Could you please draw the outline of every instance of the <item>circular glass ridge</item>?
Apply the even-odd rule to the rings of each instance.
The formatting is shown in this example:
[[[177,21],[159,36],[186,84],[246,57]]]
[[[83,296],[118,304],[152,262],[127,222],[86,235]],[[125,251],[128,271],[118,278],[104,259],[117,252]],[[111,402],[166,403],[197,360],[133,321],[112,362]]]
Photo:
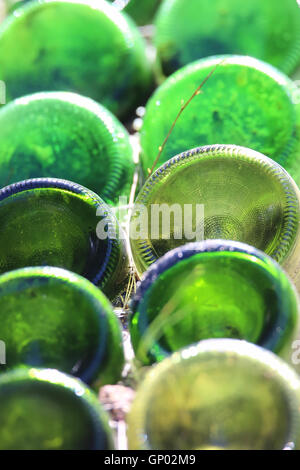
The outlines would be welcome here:
[[[0,192],[0,202],[16,194],[36,189],[49,188],[60,189],[82,196],[85,203],[95,208],[95,212],[101,206],[101,215],[107,222],[107,246],[105,256],[95,275],[90,279],[92,283],[98,285],[108,295],[110,295],[110,291],[113,287],[112,280],[116,281],[115,276],[116,274],[121,278],[125,279],[127,275],[127,258],[125,246],[117,235],[118,235],[120,228],[116,219],[111,211],[104,201],[95,193],[84,187],[76,183],[65,180],[53,178],[36,178],[15,183],[1,189]]]
[[[222,158],[238,161],[244,161],[257,166],[258,171],[271,176],[283,188],[284,196],[283,224],[280,237],[272,251],[267,253],[269,255],[282,265],[293,251],[297,241],[299,221],[299,207],[298,190],[294,182],[285,170],[278,164],[269,158],[253,150],[233,145],[224,145],[218,144],[214,145],[201,147],[186,151],[170,159],[152,174],[143,187],[136,200],[136,205],[141,205],[148,206],[159,188],[159,184],[164,185],[164,189],[168,187],[168,177],[176,173],[180,174],[180,170],[190,165],[194,162],[201,164],[201,161],[205,159]],[[151,240],[142,239],[137,241],[131,241],[132,250],[135,262],[139,273],[144,271],[154,262],[158,259],[152,244]],[[241,241],[247,243],[247,240],[236,240]],[[256,247],[262,249],[262,247]]]
[[[185,409],[189,413],[189,403],[193,403],[193,415],[196,421],[201,405],[200,397],[205,397],[202,392],[206,388],[205,364],[213,366],[217,370],[223,370],[228,367],[227,385],[233,383],[234,376],[230,370],[234,368],[239,364],[244,367],[241,372],[245,375],[244,388],[244,395],[247,395],[247,389],[251,391],[252,383],[256,378],[265,384],[269,381],[271,389],[276,388],[281,394],[282,408],[285,414],[284,419],[286,426],[286,432],[277,443],[272,442],[273,447],[284,450],[299,449],[300,443],[300,418],[299,414],[300,398],[300,386],[299,375],[282,360],[269,351],[247,342],[234,339],[207,339],[177,352],[154,367],[150,369],[139,388],[129,416],[128,424],[129,449],[167,449],[162,442],[154,448],[151,444],[151,426],[147,421],[153,412],[159,396],[162,402],[166,401],[162,420],[166,425],[163,430],[158,428],[152,429],[159,435],[168,439],[168,431],[172,440],[172,430],[176,422],[176,437],[184,440],[187,427],[191,427],[192,435],[197,437],[197,429],[193,421],[185,425],[179,422],[184,416]],[[220,383],[216,383],[216,390],[220,390],[219,399],[215,403],[216,408],[212,407],[205,438],[200,434],[197,448],[186,443],[181,449],[217,449],[226,448],[232,449],[245,448],[245,442],[239,441],[240,446],[230,447],[230,442],[223,442],[222,445],[205,441],[212,426],[219,426],[217,407],[226,407],[233,423],[240,406],[239,402],[241,391],[233,389],[229,404],[226,401],[226,397]],[[196,374],[199,380],[197,384],[186,382]],[[183,398],[180,388],[184,391],[188,386],[190,391]],[[173,424],[168,418],[170,412],[174,418]],[[169,383],[169,394],[163,393]],[[188,373],[189,367],[194,368],[189,377]],[[246,415],[243,421],[247,427]],[[202,366],[204,375],[200,375]],[[277,432],[273,428],[270,433]],[[215,372],[211,369],[210,376]],[[197,402],[195,395],[197,392]]]
[[[133,345],[138,359],[145,363],[160,361],[170,355],[171,351],[162,344],[159,337],[168,333],[164,328],[163,318],[158,329],[154,331],[151,341],[144,340],[143,336],[149,334],[149,325],[157,320],[164,308],[170,304],[169,314],[177,320],[176,311],[181,309],[176,303],[174,292],[170,290],[170,295],[163,298],[157,290],[153,291],[152,287],[161,285],[162,290],[168,290],[168,286],[172,279],[172,268],[182,266],[181,278],[188,274],[193,268],[185,264],[185,271],[182,263],[186,260],[194,260],[197,255],[198,263],[194,266],[201,266],[201,259],[199,255],[209,253],[222,256],[236,253],[250,255],[250,257],[232,260],[236,262],[248,263],[248,268],[255,264],[270,286],[277,286],[273,290],[278,293],[277,304],[272,312],[271,306],[264,305],[260,307],[271,309],[263,312],[261,329],[255,343],[287,358],[290,354],[290,343],[296,337],[299,320],[298,297],[295,289],[281,268],[274,260],[264,253],[246,244],[227,240],[208,240],[203,242],[190,243],[170,251],[153,264],[143,276],[137,287],[136,292],[131,302],[130,328]],[[186,285],[180,284],[180,292],[184,296],[184,290],[189,288],[188,278]],[[250,286],[254,285],[249,271],[248,280],[246,274],[244,277]],[[177,278],[177,284],[170,284],[169,289],[179,288]],[[199,281],[206,276],[205,271],[199,273]],[[193,309],[194,305],[185,304],[187,309]],[[153,302],[155,298],[159,298],[157,307]],[[223,322],[227,321],[229,329],[230,320],[224,318]],[[201,312],[197,320],[201,323]],[[182,335],[185,335],[182,329],[178,323]],[[239,308],[239,298],[235,307]],[[142,344],[147,350],[140,349]],[[262,295],[263,303],[267,300]],[[173,269],[173,280],[176,275]],[[248,269],[245,263],[244,270]],[[202,259],[204,266],[206,260]],[[218,267],[224,270],[224,266]],[[197,300],[201,303],[201,297]],[[223,270],[223,275],[227,274]],[[196,282],[193,278],[191,282]]]
[[[49,177],[62,178],[82,184],[96,192],[106,201],[116,203],[120,195],[125,194],[129,195],[134,170],[133,153],[128,134],[125,128],[112,113],[91,99],[70,92],[41,92],[24,97],[16,99],[0,109],[0,126],[2,130],[2,138],[0,152],[0,165],[1,171],[0,186],[5,186],[19,180],[40,177]]]
[[[13,391],[20,388],[20,393],[22,398],[22,390],[27,387],[31,390],[34,398],[35,393],[43,394],[47,394],[55,400],[57,391],[61,393],[60,398],[64,397],[70,402],[77,403],[76,408],[81,408],[82,418],[85,414],[85,423],[77,423],[77,428],[87,423],[90,427],[90,434],[91,440],[89,443],[89,450],[114,449],[112,435],[108,423],[108,417],[102,408],[95,394],[85,385],[81,381],[59,371],[54,369],[20,368],[10,372],[0,375],[0,395],[3,395],[0,403],[5,403],[5,397],[11,396]],[[54,439],[51,443],[45,440],[44,442],[38,442],[38,447],[45,445],[45,449],[60,448],[60,440]],[[1,443],[5,444],[4,437],[2,433],[6,432],[5,437],[7,437],[9,432],[8,423],[6,429],[0,428]],[[26,442],[28,435],[28,428],[24,430],[24,449],[28,449]],[[45,423],[41,424],[42,436],[45,438],[44,430],[51,426],[51,421],[45,428]],[[15,428],[11,429],[12,438],[9,443],[14,449],[14,440]],[[30,416],[29,419],[35,421],[36,416]],[[40,410],[36,409],[37,417]],[[60,436],[54,436],[59,439]],[[17,414],[17,406],[15,409]]]
[[[10,332],[8,324],[3,317],[0,329],[1,339],[6,343],[7,355],[12,359],[1,367],[5,370],[21,365],[51,367],[76,376],[85,382],[93,385],[117,382],[120,378],[124,362],[121,331],[117,318],[113,313],[112,306],[102,292],[94,285],[83,277],[64,269],[52,267],[30,267],[8,272],[0,276],[0,299],[5,301],[2,314],[7,315],[17,314],[14,320],[15,332]],[[63,332],[66,325],[63,320],[67,321],[68,315],[74,318],[74,327],[76,316],[82,319],[77,323],[81,330],[71,332],[69,327],[70,339],[74,333],[77,337],[77,350],[74,346],[68,349],[68,341]],[[47,317],[38,328],[42,313],[37,312],[31,323],[31,330],[27,337],[23,324],[30,320],[30,315],[40,297],[38,304]],[[59,332],[61,345],[54,356],[51,352],[51,348],[57,348],[51,335],[56,327]],[[68,295],[79,298],[75,307]],[[68,356],[65,362],[59,351],[63,351]],[[16,296],[14,305],[10,307],[11,303],[10,297]],[[89,325],[94,322],[94,330],[89,330]],[[88,339],[90,343],[83,349],[83,344]],[[24,300],[22,305],[18,306],[19,298]],[[26,311],[26,304],[33,305]],[[53,309],[60,309],[59,315]],[[4,333],[7,326],[9,333]],[[55,298],[56,304],[50,302]],[[79,303],[80,296],[83,304]],[[46,328],[50,328],[48,335]],[[14,341],[17,345],[17,350],[14,345]],[[52,295],[52,291],[57,294]]]

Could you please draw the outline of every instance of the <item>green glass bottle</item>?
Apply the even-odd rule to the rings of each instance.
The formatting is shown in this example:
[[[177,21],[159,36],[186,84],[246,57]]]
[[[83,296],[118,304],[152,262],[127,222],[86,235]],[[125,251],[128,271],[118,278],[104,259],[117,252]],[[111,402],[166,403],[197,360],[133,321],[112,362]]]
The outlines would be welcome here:
[[[113,449],[113,439],[108,423],[108,417],[102,408],[96,396],[80,381],[55,370],[47,369],[19,369],[0,376],[0,414],[1,418],[0,437],[0,450],[106,450]]]
[[[120,292],[127,280],[128,272],[128,259],[123,235],[112,212],[99,196],[80,185],[64,180],[45,178],[38,178],[13,184],[0,190],[0,222],[2,229],[0,233],[0,273],[28,266],[50,266],[61,267],[82,275],[101,288],[106,295],[111,299]]]
[[[92,100],[73,93],[63,92],[48,92],[35,94],[17,99],[0,109],[0,125],[1,131],[0,154],[0,187],[25,179],[41,177],[51,177],[67,179],[83,185],[100,195],[108,203],[114,204],[118,202],[120,196],[129,196],[134,172],[133,152],[126,129],[108,110]]]
[[[298,309],[297,296],[293,287],[280,266],[268,256],[256,249],[238,242],[218,240],[209,240],[201,243],[191,243],[170,251],[153,265],[145,274],[132,302],[130,324],[131,339],[138,360],[145,364],[162,360],[173,352],[198,341],[211,338],[230,338],[243,339],[261,346],[287,358],[291,356],[291,345],[298,332]]]
[[[96,388],[104,384],[112,384],[120,380],[124,359],[121,329],[110,303],[100,290],[84,278],[63,269],[51,267],[33,267],[12,271],[0,276],[0,339],[4,342],[6,349],[6,365],[0,366],[0,372],[24,365],[42,368],[54,368],[78,377],[87,383],[93,384]]]
[[[108,0],[116,7],[126,13],[133,18],[138,25],[144,25],[148,24],[152,21],[156,11],[162,0]]]
[[[291,74],[300,62],[300,11],[297,0],[274,1],[270,0],[248,0],[244,3],[242,8],[239,0],[191,0],[164,0],[156,18],[156,32],[155,41],[158,51],[158,56],[165,74],[169,74],[181,67],[195,60],[215,54],[242,54],[256,57],[278,67],[287,74]]]
[[[187,102],[210,72],[214,72],[202,89],[203,93],[195,97],[188,105],[178,120],[161,154],[156,167],[178,154],[196,146],[213,145],[217,143],[241,145],[259,151],[283,165],[291,160],[298,169],[298,178],[295,183],[300,183],[300,153],[299,149],[300,135],[299,127],[300,115],[293,99],[299,95],[296,86],[289,78],[269,65],[253,58],[240,56],[218,56],[201,60],[183,68],[170,77],[159,87],[148,102],[141,132],[142,162],[145,174],[153,165],[159,150],[183,104]],[[286,166],[287,172],[290,166]]]
[[[28,3],[9,16],[0,28],[0,79],[6,83],[6,101],[39,91],[71,91],[90,97],[101,103],[116,115],[125,119],[134,108],[137,102],[141,102],[148,91],[151,79],[150,70],[145,51],[145,45],[137,28],[129,18],[124,16],[104,0],[42,0]]]
[[[187,151],[173,158],[159,168],[148,180],[137,197],[133,211],[130,226],[131,247],[135,264],[139,274],[143,273],[151,264],[171,249],[191,241],[200,241],[204,239],[223,239],[243,242],[262,250],[282,265],[300,290],[299,261],[300,252],[299,207],[299,191],[293,180],[280,165],[260,153],[242,147],[227,145],[213,145]]]
[[[130,449],[179,450],[287,450],[300,449],[300,378],[287,364],[270,352],[244,341],[228,339],[202,341],[171,356],[149,372],[139,389],[129,417],[129,429],[128,433]]]

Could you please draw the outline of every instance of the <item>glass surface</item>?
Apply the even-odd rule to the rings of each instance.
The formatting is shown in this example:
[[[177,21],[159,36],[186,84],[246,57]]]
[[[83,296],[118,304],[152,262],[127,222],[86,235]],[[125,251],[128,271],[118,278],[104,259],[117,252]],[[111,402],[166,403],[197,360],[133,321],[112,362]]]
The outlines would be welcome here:
[[[131,229],[134,235],[130,240],[135,264],[140,275],[155,261],[171,249],[195,240],[197,229],[203,223],[203,239],[223,239],[243,242],[262,250],[279,262],[284,267],[295,282],[299,282],[299,192],[294,182],[280,166],[263,155],[246,148],[231,146],[215,145],[191,150],[177,156],[158,169],[148,180],[137,197],[131,221]],[[180,210],[179,217],[170,218],[163,224],[162,218],[153,217],[155,204],[162,208],[165,203],[172,216],[175,203]],[[146,223],[134,233],[134,228],[139,225],[142,219],[139,204],[146,208],[145,217]],[[187,236],[184,216],[188,203],[191,207],[187,217],[191,229]],[[197,204],[203,204],[203,217],[197,217]]]
[[[283,165],[287,164],[286,169],[289,170],[291,160],[298,170],[296,182],[300,183],[300,154],[298,150],[300,139],[299,131],[300,115],[294,102],[299,95],[294,83],[286,76],[267,64],[249,57],[237,56],[218,56],[204,59],[184,67],[166,80],[155,92],[147,104],[145,116],[141,132],[142,164],[146,175],[147,168],[152,168],[160,147],[164,141],[183,103],[187,101],[217,64],[219,65],[202,89],[202,93],[191,101],[178,120],[155,168],[180,153],[197,146],[220,144],[232,144],[245,146],[262,153]]]
[[[134,167],[132,151],[127,131],[119,121],[107,110],[96,102],[78,95],[64,92],[52,92],[48,93],[40,93],[18,99],[4,107],[0,109],[0,126],[1,130],[0,153],[0,187],[28,178],[47,177],[63,178],[84,185],[101,196],[108,203],[117,203],[120,196],[125,194],[128,198],[133,178]]]
[[[48,267],[42,268],[38,267],[16,270],[0,276],[0,337],[6,347],[6,365],[1,365],[0,373],[18,366],[25,365],[44,368],[54,368],[76,376],[88,383],[107,384],[116,383],[120,378],[124,362],[121,331],[120,326],[109,302],[102,292],[84,278],[62,269]]]
[[[24,370],[20,369],[0,376],[0,413],[1,417],[0,438],[0,450],[104,450],[113,449],[112,437],[108,424],[108,418],[102,409],[95,395],[81,382],[55,370],[47,369],[42,370],[32,369]]]
[[[241,0],[165,0],[162,4],[156,19],[156,31],[155,42],[164,73],[168,75],[180,67],[200,58],[216,54],[243,54],[259,58],[276,66],[290,75],[300,62],[300,11],[296,0],[246,0],[241,7]]]
[[[99,0],[82,0],[78,1],[44,0],[28,3],[7,18],[0,28],[0,79],[6,82],[7,101],[39,91],[72,91],[94,99],[102,104],[118,116],[124,118],[133,110],[138,100],[141,100],[148,90],[150,82],[150,71],[145,52],[145,45],[138,30],[129,17],[123,15],[105,1]]]
[[[113,298],[123,286],[128,274],[128,261],[123,240],[119,238],[118,227],[116,220],[109,208],[100,197],[80,185],[63,180],[45,178],[28,180],[3,188],[0,192],[0,222],[2,229],[0,233],[0,273],[27,266],[44,266],[48,265],[64,268],[82,275],[99,286],[109,298]],[[102,221],[108,228],[108,234],[106,239],[99,239],[96,232],[98,224]]]
[[[128,4],[125,8],[124,11],[132,17],[139,25],[143,25],[147,24],[151,22],[158,7],[163,0],[130,0]]]
[[[119,9],[126,13],[133,18],[138,25],[145,25],[151,23],[154,15],[156,11],[162,0],[107,0],[112,3]]]
[[[131,339],[138,360],[145,364],[161,360],[181,348],[204,339],[215,338],[231,338],[242,339],[252,342],[283,356],[291,355],[291,343],[296,337],[298,326],[298,310],[297,297],[293,287],[280,266],[269,257],[261,252],[244,244],[230,241],[217,240],[186,245],[169,252],[152,266],[143,277],[132,302],[130,324]]]
[[[299,449],[300,441],[299,411],[300,407],[300,383],[298,375],[275,355],[256,346],[243,341],[223,339],[203,341],[171,356],[149,372],[139,389],[129,417],[129,429],[128,433],[130,449],[181,450],[187,449],[194,450],[239,449],[250,450],[259,449],[264,450]]]

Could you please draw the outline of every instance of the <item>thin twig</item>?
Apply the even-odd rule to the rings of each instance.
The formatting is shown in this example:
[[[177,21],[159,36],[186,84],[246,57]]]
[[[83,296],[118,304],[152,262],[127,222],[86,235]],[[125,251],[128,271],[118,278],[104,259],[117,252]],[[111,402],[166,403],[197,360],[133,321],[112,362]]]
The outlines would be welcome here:
[[[130,273],[130,276],[126,291],[125,296],[123,303],[123,307],[124,309],[128,309],[128,304],[131,297],[132,293],[135,293],[136,289],[136,279],[134,270],[133,269]]]
[[[163,143],[159,148],[159,151],[151,169],[152,170],[148,170],[149,174],[148,177],[150,177],[154,170],[166,145],[173,130],[178,120],[183,112],[194,98],[201,93],[202,93],[202,88],[212,75],[220,64],[224,62],[225,59],[224,59],[218,63],[204,79],[200,85],[197,88],[192,95],[184,105],[183,103],[165,139]]]

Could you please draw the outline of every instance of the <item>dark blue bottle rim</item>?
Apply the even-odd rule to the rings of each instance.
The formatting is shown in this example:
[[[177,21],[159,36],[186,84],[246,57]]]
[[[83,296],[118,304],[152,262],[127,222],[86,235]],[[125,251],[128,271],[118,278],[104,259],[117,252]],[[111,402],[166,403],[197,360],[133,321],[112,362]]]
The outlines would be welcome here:
[[[86,196],[88,197],[90,201],[96,208],[100,206],[103,208],[102,214],[108,222],[108,234],[115,233],[117,223],[107,204],[95,193],[81,185],[67,180],[52,178],[34,178],[14,183],[5,187],[0,190],[0,202],[9,197],[24,191],[42,188],[53,188],[65,190],[75,194]],[[94,276],[91,282],[95,284],[100,284],[103,280],[103,276],[112,269],[111,262],[116,246],[116,240],[108,235],[107,240],[107,248],[103,264],[102,265]]]
[[[48,386],[49,391],[57,389],[63,391],[68,395],[83,405],[84,411],[89,418],[93,432],[91,446],[91,450],[102,450],[101,443],[106,442],[109,448],[113,450],[113,441],[110,429],[108,423],[108,417],[105,412],[94,393],[79,379],[71,376],[55,369],[43,369],[37,368],[23,367],[17,368],[0,376],[0,384],[1,390],[5,391],[5,387],[9,390],[14,387],[30,385],[36,386],[38,391],[39,387],[43,385]]]
[[[158,168],[146,181],[136,200],[136,204],[148,205],[152,192],[155,188],[157,183],[166,178],[174,171],[193,161],[201,161],[202,158],[231,158],[243,161],[258,165],[266,174],[270,174],[278,183],[282,187],[285,197],[285,201],[283,215],[283,226],[276,247],[270,255],[274,259],[280,263],[289,255],[293,247],[299,228],[299,201],[296,191],[297,185],[283,167],[268,157],[256,151],[242,146],[222,144],[214,144],[195,148],[188,150],[173,157]],[[148,265],[153,263],[158,259],[150,240],[139,240],[139,248],[143,258],[147,261]]]
[[[131,302],[130,307],[131,312],[130,317],[130,322],[132,322],[136,312],[139,311],[139,323],[140,331],[143,335],[148,328],[147,307],[147,302],[143,300],[147,292],[155,282],[159,280],[160,275],[182,261],[202,253],[223,252],[231,253],[236,252],[248,254],[266,263],[273,265],[274,269],[279,272],[289,281],[291,292],[294,296],[294,300],[296,305],[298,304],[298,295],[295,288],[278,263],[264,252],[244,243],[235,241],[214,239],[200,242],[190,243],[174,249],[168,252],[152,265],[144,274],[140,282],[138,283],[136,292]],[[272,327],[267,331],[263,331],[258,343],[259,346],[272,351],[276,351],[279,345],[281,338],[281,334],[290,319],[288,309],[282,305],[281,311],[274,322]],[[160,346],[159,341],[155,344],[159,347],[160,352],[165,358],[173,353]],[[282,300],[285,302],[286,298]]]

